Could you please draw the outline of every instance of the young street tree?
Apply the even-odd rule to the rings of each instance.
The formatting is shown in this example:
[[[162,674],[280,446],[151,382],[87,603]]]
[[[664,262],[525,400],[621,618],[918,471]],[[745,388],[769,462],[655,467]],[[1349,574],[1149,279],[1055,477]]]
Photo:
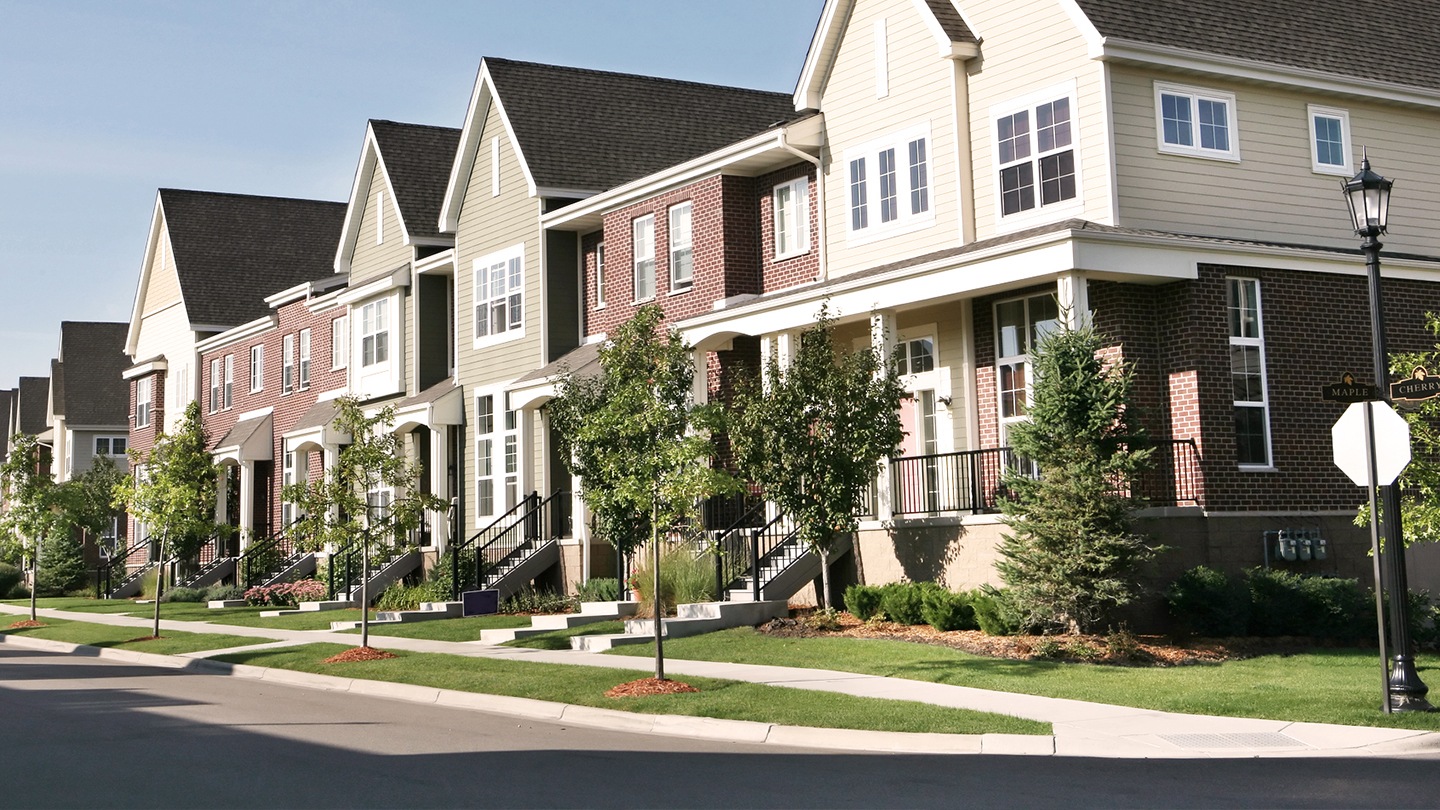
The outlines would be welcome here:
[[[292,529],[302,545],[315,550],[329,543],[338,551],[358,540],[361,559],[361,649],[368,649],[369,561],[373,541],[402,538],[421,524],[426,510],[441,511],[448,505],[439,497],[419,491],[416,487],[422,470],[404,457],[401,436],[391,431],[395,418],[393,406],[380,409],[369,417],[358,400],[349,396],[336,399],[336,430],[350,435],[352,442],[341,450],[336,463],[321,479],[286,486],[281,497],[295,504],[301,516]]]
[[[1399,410],[1409,424],[1413,457],[1397,481],[1401,495],[1402,528],[1404,544],[1440,542],[1440,397],[1405,404]],[[1430,350],[1411,353],[1391,353],[1390,372],[1400,379],[1419,377],[1418,370],[1424,369],[1427,376],[1440,372],[1440,317],[1433,313],[1426,313],[1426,327],[1438,340]],[[1369,505],[1360,505],[1355,523],[1362,526],[1369,526]]]
[[[21,542],[31,570],[31,621],[37,621],[36,594],[40,580],[40,566],[42,555],[50,537],[68,531],[64,510],[60,509],[60,491],[53,479],[42,471],[45,461],[44,450],[33,435],[17,433],[12,439],[13,448],[0,469],[0,486],[4,487],[8,508],[0,518],[0,528]]]
[[[1092,630],[1112,608],[1129,603],[1137,596],[1136,568],[1159,551],[1131,530],[1131,514],[1139,504],[1126,488],[1148,465],[1152,451],[1128,407],[1134,372],[1130,364],[1111,364],[1098,355],[1105,342],[1088,323],[1077,327],[1063,326],[1040,339],[1032,360],[1032,398],[1027,411],[1030,420],[1011,426],[1008,441],[1019,462],[1007,469],[1003,484],[1013,496],[1000,502],[1004,520],[1011,530],[1000,546],[1001,559],[996,565],[1026,625],[1075,633]],[[1038,467],[1038,476],[1031,477],[1031,463]]]
[[[764,489],[766,496],[796,521],[800,537],[821,559],[822,583],[821,606],[830,606],[829,556],[837,536],[854,532],[867,488],[876,480],[880,461],[896,452],[904,436],[898,408],[905,392],[890,358],[883,357],[878,349],[838,352],[833,340],[834,320],[823,308],[815,325],[800,335],[798,351],[786,366],[776,356],[766,359],[765,383],[740,390],[730,438],[742,468]]]
[[[715,452],[709,433],[720,426],[721,410],[713,405],[695,405],[692,394],[695,371],[690,349],[676,332],[662,328],[660,307],[648,304],[622,326],[600,353],[600,374],[593,377],[567,372],[560,376],[557,395],[546,407],[571,473],[582,478],[582,499],[596,517],[597,531],[627,562],[647,536],[654,556],[655,593],[656,679],[664,679],[660,632],[662,612],[659,582],[659,536],[692,512],[703,498],[738,490],[738,482],[726,472],[711,465]]]
[[[196,555],[208,539],[231,529],[215,520],[219,469],[207,449],[207,436],[201,420],[199,403],[191,401],[173,431],[160,434],[148,454],[131,451],[131,473],[115,491],[116,502],[124,505],[135,519],[147,526],[159,561],[156,585],[153,636],[160,635],[160,600],[164,590],[165,571],[169,563]]]

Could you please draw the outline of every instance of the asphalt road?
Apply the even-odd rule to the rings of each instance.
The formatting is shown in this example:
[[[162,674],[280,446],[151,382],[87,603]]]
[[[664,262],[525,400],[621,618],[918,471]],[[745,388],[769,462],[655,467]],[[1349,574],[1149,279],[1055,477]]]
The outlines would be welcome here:
[[[77,656],[0,649],[0,807],[261,807],[265,808],[468,807],[1199,807],[1433,807],[1440,788],[1440,761],[1385,759],[1156,760],[1140,761],[1056,757],[926,756],[822,752],[603,731],[208,675],[197,675]]]

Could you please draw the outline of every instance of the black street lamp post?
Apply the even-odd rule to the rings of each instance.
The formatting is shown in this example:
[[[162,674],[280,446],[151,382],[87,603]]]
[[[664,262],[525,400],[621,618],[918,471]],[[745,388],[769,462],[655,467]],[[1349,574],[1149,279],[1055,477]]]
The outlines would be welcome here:
[[[1428,689],[1419,676],[1412,657],[1409,625],[1408,588],[1402,530],[1399,486],[1393,483],[1382,487],[1380,510],[1370,518],[1380,521],[1385,542],[1386,583],[1390,596],[1389,613],[1393,658],[1390,669],[1389,690],[1390,707],[1396,711],[1433,711],[1425,697]],[[1389,200],[1393,182],[1372,171],[1367,156],[1362,161],[1361,171],[1342,185],[1356,233],[1364,238],[1361,247],[1366,259],[1371,326],[1374,380],[1381,399],[1389,403],[1388,362],[1384,331],[1379,253],[1382,245],[1377,236],[1387,232]]]

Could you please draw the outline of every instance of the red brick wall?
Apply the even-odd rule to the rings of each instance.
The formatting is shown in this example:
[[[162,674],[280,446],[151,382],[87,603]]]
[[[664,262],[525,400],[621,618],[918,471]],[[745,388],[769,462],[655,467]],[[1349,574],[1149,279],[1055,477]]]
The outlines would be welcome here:
[[[768,293],[817,280],[819,269],[819,218],[814,165],[802,162],[755,179],[759,225],[759,249],[762,277],[761,292]],[[774,186],[803,176],[809,179],[808,216],[810,250],[804,254],[777,261],[775,257],[773,192]]]
[[[137,400],[136,393],[136,384],[141,378],[131,379],[129,387],[129,425],[128,448],[144,456],[153,448],[157,437],[164,423],[164,413],[166,372],[161,371],[148,375],[152,381],[150,421],[148,427],[136,428],[135,417]],[[140,537],[134,516],[126,515],[128,542],[138,542]]]

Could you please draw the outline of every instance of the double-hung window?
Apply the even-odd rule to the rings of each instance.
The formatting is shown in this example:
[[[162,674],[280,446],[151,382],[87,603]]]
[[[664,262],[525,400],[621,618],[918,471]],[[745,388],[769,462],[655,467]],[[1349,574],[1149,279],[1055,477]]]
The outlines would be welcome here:
[[[1042,339],[1057,328],[1059,323],[1059,308],[1055,295],[1046,293],[997,303],[995,307],[996,335],[996,382],[999,401],[999,412],[1002,428],[1027,418],[1029,393],[1032,385],[1031,356]]]
[[[295,350],[294,335],[288,334],[283,337],[282,346],[282,394],[288,395],[294,390],[295,380]]]
[[[849,200],[848,237],[855,238],[877,237],[929,225],[934,221],[929,184],[930,172],[929,128],[922,125],[846,150],[845,155]],[[777,193],[777,207],[781,201]]]
[[[153,391],[153,377],[146,377],[135,381],[135,397],[136,401],[135,414],[135,427],[140,428],[149,426]]]
[[[693,250],[692,227],[693,204],[687,201],[673,206],[669,209],[669,245],[670,291],[675,292],[690,289],[693,284]]]
[[[223,369],[222,407],[229,410],[233,405],[234,375],[234,354],[224,356]]]
[[[349,316],[341,316],[332,320],[332,371],[348,367],[349,351]]]
[[[1308,110],[1310,140],[1313,170],[1318,173],[1333,174],[1347,177],[1352,174],[1350,129],[1348,114],[1346,110],[1309,105]]]
[[[499,252],[477,259],[474,264],[474,338],[477,343],[489,342],[495,337],[512,333],[519,334],[523,323],[523,265],[524,245],[520,244]]]
[[[256,345],[251,347],[250,354],[250,392],[257,392],[263,390],[264,362],[264,345]]]
[[[223,369],[222,368],[222,358],[213,358],[209,364],[209,375],[210,379],[209,394],[209,412],[214,413],[222,409],[221,400],[222,394],[221,390]]]
[[[367,367],[388,361],[388,299],[381,299],[365,304],[361,310],[361,366]]]
[[[1268,427],[1268,402],[1259,283],[1255,278],[1227,278],[1227,307],[1237,460],[1241,467],[1271,467],[1270,442]]]
[[[307,328],[300,330],[298,339],[299,349],[298,382],[300,390],[307,390],[310,384],[311,338],[311,330]]]
[[[605,244],[602,242],[596,246],[596,278],[595,282],[596,308],[603,308],[605,305]]]
[[[655,221],[653,215],[647,215],[633,221],[633,262],[634,294],[636,302],[651,300],[655,295]]]
[[[1027,102],[1018,109],[1011,107],[995,117],[995,134],[997,178],[1000,213],[1002,217],[1014,216],[1077,200],[1076,133],[1073,118],[1073,96],[1050,93],[1037,102]]]
[[[1238,138],[1236,128],[1236,103],[1234,94],[1204,89],[1160,83],[1155,84],[1157,130],[1159,138],[1158,151],[1174,154],[1232,160],[1239,160]]]
[[[777,260],[804,254],[809,251],[809,211],[808,178],[802,177],[774,187],[773,194],[774,229],[774,255]]]

